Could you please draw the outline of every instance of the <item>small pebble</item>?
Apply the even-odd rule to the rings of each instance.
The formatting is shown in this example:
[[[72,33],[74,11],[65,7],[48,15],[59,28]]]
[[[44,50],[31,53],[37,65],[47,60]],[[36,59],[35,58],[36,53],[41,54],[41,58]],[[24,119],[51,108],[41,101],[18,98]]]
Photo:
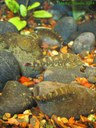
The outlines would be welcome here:
[[[4,119],[2,120],[9,120],[7,119],[11,118],[11,114],[9,113],[5,113],[2,118]]]
[[[55,55],[58,55],[58,52],[55,50],[53,50],[52,53],[53,57]]]

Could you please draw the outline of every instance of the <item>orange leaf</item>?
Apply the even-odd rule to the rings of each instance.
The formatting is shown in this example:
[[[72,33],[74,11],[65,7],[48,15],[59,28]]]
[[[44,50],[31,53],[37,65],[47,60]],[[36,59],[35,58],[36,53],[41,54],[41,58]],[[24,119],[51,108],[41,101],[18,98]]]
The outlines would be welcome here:
[[[27,127],[27,123],[25,122],[21,122],[20,124],[21,128],[26,128]]]
[[[34,85],[36,83],[34,81],[31,81],[22,83],[24,85],[29,87],[30,86]]]
[[[40,123],[36,116],[34,116],[32,117],[36,120],[34,128],[39,128],[40,124]]]
[[[25,115],[23,114],[18,114],[18,118],[21,119],[23,119]]]
[[[30,80],[30,79],[24,76],[22,76],[19,80],[19,82],[24,83],[25,82],[29,82]]]
[[[68,51],[67,46],[65,46],[59,50],[63,53],[67,53]]]
[[[80,115],[80,118],[82,122],[89,122],[88,118],[84,116]]]
[[[70,124],[74,124],[75,122],[75,121],[74,117],[71,117],[68,122]]]
[[[40,122],[38,121],[36,121],[34,128],[39,128]]]
[[[8,119],[7,123],[13,125],[11,124],[19,125],[19,123],[15,118],[12,118]]]
[[[88,58],[83,61],[89,64],[89,65],[93,63],[93,59],[92,58]]]
[[[68,119],[64,117],[60,119],[62,120],[61,121],[64,123],[68,123]]]
[[[92,84],[88,83],[86,83],[83,85],[89,88],[92,87]]]
[[[88,87],[89,89],[92,85],[93,84],[89,83],[87,79],[83,77],[82,78],[78,77],[77,76],[76,81],[82,85]]]
[[[87,83],[88,82],[86,78],[82,77],[83,78],[77,77],[76,80],[78,83],[83,84]]]

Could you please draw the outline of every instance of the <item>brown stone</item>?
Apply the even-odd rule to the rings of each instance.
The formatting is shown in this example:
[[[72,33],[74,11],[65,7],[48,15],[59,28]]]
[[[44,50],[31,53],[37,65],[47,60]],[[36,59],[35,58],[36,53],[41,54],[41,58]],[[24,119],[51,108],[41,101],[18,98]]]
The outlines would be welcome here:
[[[80,85],[76,83],[66,84],[54,82],[53,82],[46,81],[42,82],[36,86],[35,87],[33,90],[35,97],[36,100],[41,110],[49,116],[52,116],[54,114],[58,116],[61,116],[69,118],[72,116],[76,117],[74,118],[79,118],[80,115],[86,115],[90,114],[94,112],[96,112],[96,91],[90,89]]]

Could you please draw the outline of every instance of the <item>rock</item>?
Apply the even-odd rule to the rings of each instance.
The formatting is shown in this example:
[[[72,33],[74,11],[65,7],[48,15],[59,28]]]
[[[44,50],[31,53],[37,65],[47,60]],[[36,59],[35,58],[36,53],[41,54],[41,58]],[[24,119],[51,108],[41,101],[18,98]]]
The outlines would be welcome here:
[[[52,18],[55,20],[59,20],[62,16],[62,15],[59,10],[51,9],[49,9],[48,12],[52,14]]]
[[[78,84],[65,84],[54,82],[50,82],[46,81],[48,82],[42,82],[36,85],[33,90],[35,99],[36,100],[38,105],[43,112],[49,116],[52,116],[54,114],[58,116],[70,118],[71,117],[79,118],[81,114],[82,115],[85,115],[83,116],[96,112],[96,91],[90,89],[83,86],[81,86]]]
[[[3,90],[3,92],[1,96],[0,97],[0,113],[1,117],[4,113],[11,113],[13,115],[17,113],[22,113],[23,111],[32,107],[34,103],[34,100],[32,99],[32,95],[28,88],[25,86],[16,81],[8,81],[5,86]]]
[[[72,33],[70,37],[68,38],[69,42],[72,41],[74,41],[82,32],[77,31],[73,33]]]
[[[0,51],[0,80],[3,85],[4,88],[4,84],[9,80],[14,80],[18,79],[18,78],[20,75],[20,68],[18,63],[16,59],[11,52],[5,51]]]
[[[66,15],[67,16],[72,16],[72,10],[68,5],[64,5],[57,3],[58,4],[54,4],[51,9],[59,11],[62,15],[62,16]]]
[[[1,83],[0,81],[0,91],[1,93],[4,86],[4,83]]]
[[[81,24],[78,24],[78,25],[77,29],[78,27],[77,31],[73,32],[69,38],[69,41],[77,39],[75,38],[78,37],[81,33],[86,32],[92,32],[95,36],[96,38],[96,20],[90,20],[88,21],[87,21]]]
[[[12,24],[6,21],[0,21],[0,34],[3,34],[11,32],[14,33],[12,32],[17,32],[18,34],[18,31],[16,27]]]
[[[77,30],[77,25],[75,21],[72,17],[64,17],[59,20],[54,28],[54,30],[58,32],[59,35],[63,38],[65,42],[63,43],[67,44],[65,43],[69,43],[67,42],[70,35]]]
[[[95,47],[95,43],[96,45],[95,40],[95,35],[93,33],[89,32],[86,32],[82,33],[75,39],[73,44],[71,48],[75,53],[81,53],[83,51],[89,51],[89,52],[93,50]]]
[[[83,33],[84,32],[92,32],[96,37],[96,20],[89,20],[91,21],[87,21],[79,25],[78,26],[78,31]]]
[[[44,80],[47,81],[59,82],[64,83],[69,83],[73,81],[73,79],[74,81],[76,77],[84,77],[84,73],[80,71],[80,67],[78,66],[79,67],[71,68],[65,68],[67,67],[63,68],[65,67],[61,68],[48,68],[44,73]]]
[[[47,11],[50,12],[52,14],[52,18],[55,20],[59,20],[61,17],[66,16],[72,16],[72,10],[66,5],[59,4],[55,4],[51,7],[52,8]]]
[[[90,82],[95,84],[96,82],[96,67],[86,67],[85,71],[83,72],[85,72],[85,76],[88,80]]]

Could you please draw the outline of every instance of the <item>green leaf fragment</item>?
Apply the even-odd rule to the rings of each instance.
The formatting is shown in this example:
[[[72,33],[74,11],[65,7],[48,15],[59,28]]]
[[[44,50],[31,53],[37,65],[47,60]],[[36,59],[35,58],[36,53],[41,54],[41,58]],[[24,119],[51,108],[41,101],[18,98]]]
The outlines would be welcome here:
[[[27,15],[27,10],[25,5],[21,4],[20,7],[20,13],[22,17],[26,17]]]
[[[18,30],[19,31],[24,28],[27,24],[27,23],[24,19],[23,21],[19,19],[21,18],[18,17],[14,17],[8,20],[8,22],[12,23],[15,27],[16,25],[16,27]]]
[[[14,0],[5,0],[5,3],[12,12],[17,13],[19,10],[19,4]]]
[[[33,16],[36,18],[51,18],[52,16],[52,14],[44,10],[39,10],[41,11],[35,11],[33,12]]]
[[[88,117],[89,120],[95,122],[96,121],[96,117],[92,114],[91,113]]]
[[[28,9],[28,11],[33,9],[41,5],[40,4],[39,2],[34,2],[32,5],[28,6],[27,11]]]

